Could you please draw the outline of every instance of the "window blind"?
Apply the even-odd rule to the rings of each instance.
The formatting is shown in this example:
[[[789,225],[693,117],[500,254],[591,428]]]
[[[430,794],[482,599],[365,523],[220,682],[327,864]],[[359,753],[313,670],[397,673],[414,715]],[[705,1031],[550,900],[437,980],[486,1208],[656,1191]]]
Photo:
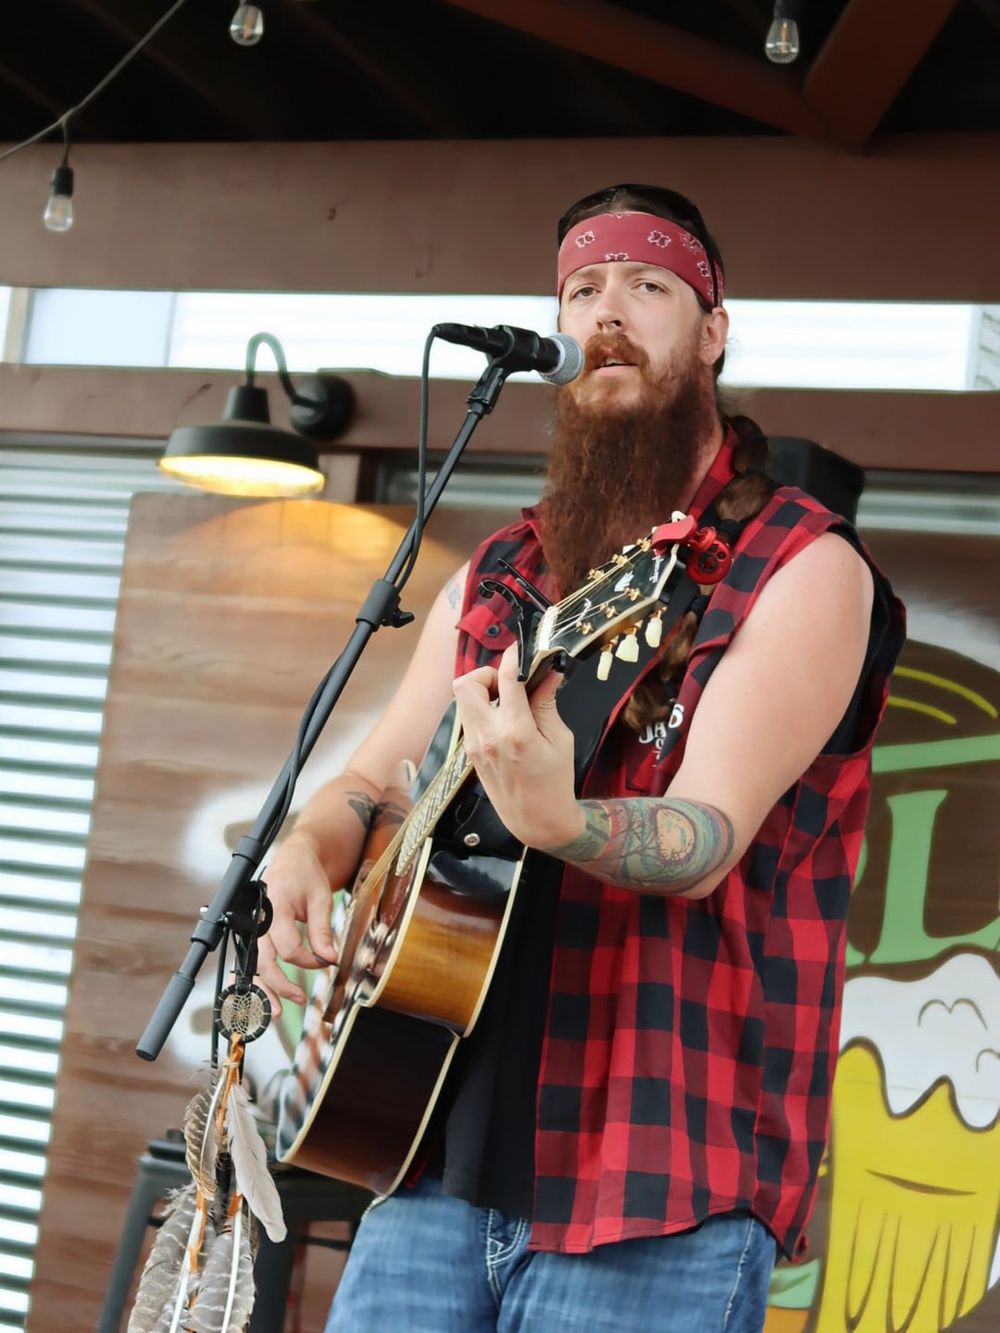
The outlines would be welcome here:
[[[0,442],[0,1333],[25,1328],[71,966],[130,498],[138,490],[182,490],[155,469],[156,444],[34,444],[9,438]]]

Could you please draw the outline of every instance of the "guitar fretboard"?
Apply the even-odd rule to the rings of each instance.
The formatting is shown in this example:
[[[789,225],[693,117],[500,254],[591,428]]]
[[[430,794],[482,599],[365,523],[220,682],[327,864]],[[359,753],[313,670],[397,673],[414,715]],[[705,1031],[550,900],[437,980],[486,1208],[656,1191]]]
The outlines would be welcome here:
[[[409,869],[420,847],[471,772],[472,766],[467,759],[462,741],[459,740],[449,760],[437,773],[416,805],[400,831],[401,841],[395,871],[399,875],[405,874]]]

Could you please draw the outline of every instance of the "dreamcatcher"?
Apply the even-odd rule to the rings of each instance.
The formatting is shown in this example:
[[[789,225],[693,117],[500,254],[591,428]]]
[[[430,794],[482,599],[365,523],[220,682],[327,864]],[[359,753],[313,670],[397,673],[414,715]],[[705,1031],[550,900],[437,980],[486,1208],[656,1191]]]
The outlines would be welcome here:
[[[228,913],[227,930],[233,933],[236,949],[235,983],[224,990],[226,941],[220,951],[219,994],[214,1016],[211,1081],[188,1104],[182,1121],[191,1183],[171,1195],[159,1232],[142,1274],[128,1325],[128,1333],[244,1333],[252,1313],[255,1296],[253,1267],[259,1224],[274,1244],[287,1236],[279,1196],[268,1166],[266,1147],[242,1078],[245,1046],[263,1033],[270,1022],[270,1005],[264,992],[251,983],[257,965],[257,938],[269,928],[271,912],[262,884],[254,882],[255,904],[250,914]],[[218,1034],[229,1042],[225,1059],[218,1059]]]

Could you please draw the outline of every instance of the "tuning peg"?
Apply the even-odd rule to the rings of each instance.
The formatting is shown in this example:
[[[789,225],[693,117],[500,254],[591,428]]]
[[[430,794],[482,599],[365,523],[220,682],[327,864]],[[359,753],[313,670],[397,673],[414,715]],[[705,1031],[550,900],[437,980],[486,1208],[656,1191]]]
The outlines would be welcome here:
[[[620,640],[615,651],[616,657],[623,661],[633,663],[639,660],[639,647],[636,635],[636,630],[633,626]]]
[[[656,648],[660,645],[662,638],[662,611],[657,610],[647,621],[645,628],[645,640],[647,645],[652,648]]]
[[[601,651],[596,672],[597,680],[604,682],[609,679],[610,674],[614,659],[615,647],[618,641],[616,636]]]

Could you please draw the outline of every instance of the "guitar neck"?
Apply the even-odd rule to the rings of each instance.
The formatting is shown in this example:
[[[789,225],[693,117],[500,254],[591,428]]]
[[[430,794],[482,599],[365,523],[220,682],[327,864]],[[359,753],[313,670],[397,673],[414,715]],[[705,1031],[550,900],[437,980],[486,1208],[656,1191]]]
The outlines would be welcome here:
[[[367,878],[386,875],[395,857],[394,874],[403,875],[409,870],[421,846],[472,771],[472,766],[466,756],[460,736],[447,762],[439,769],[398,830]]]

